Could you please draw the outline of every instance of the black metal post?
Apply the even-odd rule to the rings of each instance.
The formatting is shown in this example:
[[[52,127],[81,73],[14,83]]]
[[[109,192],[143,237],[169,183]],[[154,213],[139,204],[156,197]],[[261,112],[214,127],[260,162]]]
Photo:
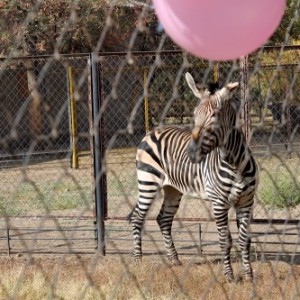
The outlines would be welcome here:
[[[201,257],[202,255],[202,232],[201,223],[199,223],[199,253]]]
[[[8,250],[7,253],[10,258],[11,251],[10,242],[10,236],[9,227],[7,227],[7,246]]]
[[[103,153],[101,153],[102,149],[100,127],[100,102],[99,83],[99,79],[97,57],[96,53],[92,53],[90,58],[91,64],[92,98],[92,110],[93,126],[92,130],[93,136],[93,157],[94,173],[95,195],[96,222],[97,232],[97,248],[100,255],[105,255],[105,226],[104,222],[105,214],[105,192],[103,184],[103,178],[102,161]]]

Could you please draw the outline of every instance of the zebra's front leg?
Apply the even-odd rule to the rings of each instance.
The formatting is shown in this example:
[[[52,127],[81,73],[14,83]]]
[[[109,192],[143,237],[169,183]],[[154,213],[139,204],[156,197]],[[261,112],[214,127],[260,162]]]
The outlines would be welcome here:
[[[237,220],[239,235],[239,243],[242,255],[243,266],[244,278],[247,281],[252,281],[253,279],[253,273],[250,260],[250,249],[251,241],[249,231],[249,226],[251,214],[251,207],[246,207],[248,208],[241,208],[237,209]]]
[[[164,201],[161,209],[157,219],[161,232],[163,236],[168,259],[172,265],[181,265],[172,237],[171,230],[174,217],[178,209],[182,195],[179,191],[169,186],[164,188]]]
[[[230,254],[232,246],[232,239],[228,224],[228,209],[223,207],[221,208],[216,205],[214,205],[214,214],[219,235],[219,242],[222,252],[223,256],[224,270],[224,274],[225,276],[227,281],[230,282],[234,281],[234,277],[232,268],[231,263],[231,259]]]

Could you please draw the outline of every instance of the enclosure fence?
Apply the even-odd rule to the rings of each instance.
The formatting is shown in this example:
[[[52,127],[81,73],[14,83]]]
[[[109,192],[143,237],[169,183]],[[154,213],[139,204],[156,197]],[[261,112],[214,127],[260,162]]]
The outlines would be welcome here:
[[[23,57],[0,60],[0,172],[1,180],[0,211],[1,215],[0,250],[3,255],[63,254],[88,255],[96,253],[130,254],[132,241],[131,228],[126,220],[136,201],[137,187],[135,160],[137,146],[145,134],[158,126],[167,125],[191,126],[193,119],[193,109],[197,104],[184,79],[184,74],[189,71],[199,83],[239,81],[242,89],[234,96],[242,101],[241,120],[243,129],[260,169],[260,184],[256,195],[251,234],[256,255],[267,253],[295,258],[299,244],[300,184],[299,154],[300,150],[299,47],[278,48],[270,47],[237,61],[213,63],[196,58],[180,51],[106,53],[53,57]],[[210,204],[186,195],[182,201],[174,227],[175,242],[180,245],[179,252],[186,255],[214,255],[219,252],[216,231]],[[163,248],[162,239],[152,221],[156,218],[161,202],[157,201],[153,206],[148,217],[150,224],[146,233],[146,254],[160,253]]]
[[[300,23],[299,14],[300,0],[287,0],[282,22],[270,40],[260,49],[235,61],[215,62],[199,59],[179,48],[165,33],[155,14],[151,0],[80,0],[22,1],[0,0],[0,299],[86,299],[140,300],[193,299],[300,299],[300,89]],[[242,129],[259,169],[259,180],[249,232],[238,231],[235,210],[230,209],[229,228],[220,231],[224,238],[220,237],[213,213],[211,202],[188,195],[183,196],[172,226],[172,236],[182,265],[166,256],[166,244],[156,220],[162,204],[163,192],[158,194],[147,216],[142,234],[143,258],[139,263],[133,257],[133,243],[138,244],[139,240],[127,218],[137,202],[138,190],[136,167],[137,148],[143,137],[154,129],[167,125],[193,128],[194,122],[194,110],[198,103],[185,79],[186,72],[191,73],[197,84],[219,83],[221,87],[231,82],[240,82],[232,97],[240,102],[240,118],[238,124]],[[249,238],[253,241],[249,247],[254,279],[249,283],[243,273],[245,262],[242,258],[249,249],[240,242]],[[224,273],[224,252],[231,244],[230,231],[232,235],[231,261],[235,280],[229,284]],[[207,27],[215,25],[217,15]]]
[[[290,170],[298,159],[300,142],[298,84],[298,64],[299,48],[295,47],[284,51],[279,48],[268,48],[237,62],[209,63],[191,56],[177,52],[147,53],[133,53],[129,59],[127,52],[99,56],[100,100],[103,111],[101,132],[106,151],[107,165],[107,217],[112,218],[124,218],[134,204],[137,193],[135,174],[135,159],[136,147],[146,133],[158,126],[172,124],[190,126],[193,119],[193,110],[198,102],[189,90],[183,75],[188,71],[201,83],[212,81],[238,81],[243,82],[241,93],[236,95],[242,102],[241,116],[244,131],[263,172],[269,174],[262,177],[262,187],[257,196],[257,202],[252,219],[269,220],[269,214],[272,210],[272,219],[297,220],[299,214],[297,206],[298,192],[298,170]],[[199,213],[204,203],[188,198],[180,204],[186,208],[178,212],[178,219],[210,219],[210,216]],[[280,54],[287,61],[277,65],[277,59]],[[283,195],[285,186],[292,193]],[[280,188],[274,182],[280,182],[286,180]],[[154,210],[154,216],[158,210]]]
[[[95,248],[95,238],[93,222],[85,221],[94,217],[94,189],[91,154],[91,140],[90,136],[91,119],[90,115],[91,99],[91,92],[89,55],[79,55],[70,57],[66,56],[59,60],[49,57],[31,57],[12,59],[4,59],[0,61],[1,93],[0,157],[1,171],[1,218],[2,251],[16,253],[27,251],[48,253],[65,251],[70,247],[65,239],[78,240],[78,247],[76,251],[93,253]],[[59,245],[64,245],[64,251],[59,248],[53,251]],[[67,225],[73,220],[71,227]],[[49,248],[49,240],[52,244]]]

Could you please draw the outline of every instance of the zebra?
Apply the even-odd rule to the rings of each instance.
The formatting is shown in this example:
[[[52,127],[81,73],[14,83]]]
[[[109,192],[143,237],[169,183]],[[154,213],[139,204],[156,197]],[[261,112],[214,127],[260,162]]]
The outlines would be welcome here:
[[[223,256],[224,272],[226,280],[230,282],[234,280],[230,256],[232,244],[232,239],[228,224],[228,209],[233,206],[236,210],[236,218],[239,235],[239,243],[242,255],[244,280],[253,281],[253,273],[250,260],[250,250],[249,223],[251,216],[255,193],[258,182],[258,170],[239,123],[239,100],[232,98],[233,91],[239,86],[239,82],[229,83],[221,89],[213,85],[208,88],[196,84],[190,73],[186,73],[185,77],[189,87],[200,102],[194,111],[194,125],[190,127],[170,126],[158,128],[145,135],[137,149],[136,162],[138,185],[138,200],[129,217],[130,222],[133,226],[134,245],[133,256],[136,261],[140,260],[142,253],[142,247],[141,233],[147,212],[161,190],[163,190],[164,197],[162,206],[157,217],[157,221],[164,239],[167,256],[171,264],[176,265],[181,264],[171,236],[171,228],[174,217],[179,207],[180,201],[184,194],[189,194],[212,202],[213,211],[219,235],[219,242]]]

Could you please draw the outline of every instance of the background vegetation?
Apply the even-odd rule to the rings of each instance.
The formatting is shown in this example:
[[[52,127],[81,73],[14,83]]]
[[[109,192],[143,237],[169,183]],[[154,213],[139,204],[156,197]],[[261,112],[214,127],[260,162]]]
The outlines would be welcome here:
[[[0,56],[15,55],[26,55],[51,54],[55,52],[64,53],[80,53],[92,51],[99,42],[106,28],[108,29],[101,44],[100,51],[127,51],[129,46],[133,50],[155,50],[159,43],[162,33],[158,28],[158,22],[153,10],[150,6],[150,1],[116,0],[118,1],[100,0],[71,1],[59,0],[39,1],[31,0],[0,0]],[[298,16],[297,0],[288,0],[285,14],[282,22],[270,41],[269,45],[293,44],[298,43],[300,31],[300,22]],[[164,49],[173,49],[177,47],[168,39],[164,45]],[[136,33],[134,43],[130,45],[131,36]]]

